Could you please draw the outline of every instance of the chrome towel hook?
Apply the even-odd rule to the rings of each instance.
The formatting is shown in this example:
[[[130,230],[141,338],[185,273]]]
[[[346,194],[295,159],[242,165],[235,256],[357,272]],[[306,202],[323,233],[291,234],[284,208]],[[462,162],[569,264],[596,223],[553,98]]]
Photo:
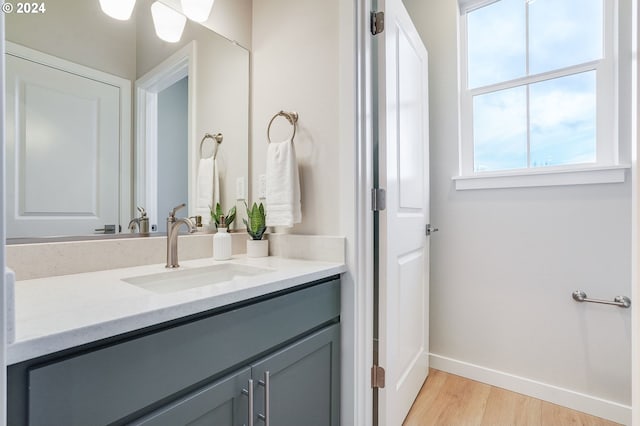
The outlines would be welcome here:
[[[281,116],[287,119],[288,122],[292,125],[293,129],[291,139],[293,142],[296,132],[297,123],[299,116],[297,112],[287,112],[281,110],[272,117],[268,125],[267,134],[268,143],[271,143],[270,132],[271,127],[273,122],[277,117]]]

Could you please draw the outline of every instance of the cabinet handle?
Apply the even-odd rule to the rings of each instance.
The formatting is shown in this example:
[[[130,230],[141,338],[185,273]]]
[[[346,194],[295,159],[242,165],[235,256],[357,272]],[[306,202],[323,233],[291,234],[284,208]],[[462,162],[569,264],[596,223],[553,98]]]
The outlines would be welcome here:
[[[253,380],[249,378],[248,383],[248,390],[243,388],[241,393],[248,396],[248,426],[254,426],[253,415],[254,403],[254,399]]]
[[[257,383],[265,388],[265,396],[264,401],[265,399],[264,415],[258,413],[258,418],[264,421],[265,426],[269,426],[270,422],[270,412],[269,408],[270,404],[270,372],[265,370],[264,375],[264,380],[261,380]]]

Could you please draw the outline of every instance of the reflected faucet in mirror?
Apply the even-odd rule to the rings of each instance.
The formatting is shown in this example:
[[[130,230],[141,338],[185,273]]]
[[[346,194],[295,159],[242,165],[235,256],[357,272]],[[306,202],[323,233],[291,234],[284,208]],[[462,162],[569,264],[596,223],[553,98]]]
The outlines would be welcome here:
[[[135,233],[137,227],[140,234],[146,235],[149,234],[149,220],[146,212],[144,208],[138,206],[137,209],[140,213],[140,217],[134,218],[130,221],[128,227],[131,233]]]
[[[177,211],[186,206],[186,204],[182,203],[171,210],[167,219],[167,262],[165,266],[167,268],[175,268],[179,267],[178,260],[177,244],[178,238],[178,232],[181,224],[186,225],[189,233],[195,232],[197,228],[191,220],[192,219],[186,217],[182,218],[176,218],[175,215]]]

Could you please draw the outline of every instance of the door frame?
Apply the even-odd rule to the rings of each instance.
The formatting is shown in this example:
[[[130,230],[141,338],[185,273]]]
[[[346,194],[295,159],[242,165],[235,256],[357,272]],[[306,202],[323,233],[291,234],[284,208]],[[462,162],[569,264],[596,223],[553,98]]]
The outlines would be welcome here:
[[[195,85],[196,71],[196,55],[197,47],[195,39],[183,47],[159,64],[136,81],[136,165],[135,174],[136,178],[134,199],[137,206],[143,207],[148,211],[150,224],[158,224],[158,220],[162,219],[157,211],[158,199],[157,173],[158,125],[158,94],[183,78],[188,77],[188,113],[187,117],[188,127],[187,141],[188,175],[188,211],[190,215],[195,209],[195,191],[190,190],[195,184],[196,145],[197,141],[193,140],[195,132],[196,102],[196,89]]]
[[[373,79],[372,71],[373,57],[372,36],[370,32],[370,13],[373,9],[372,0],[357,0],[355,5],[356,11],[356,121],[355,180],[356,192],[354,214],[355,231],[353,273],[356,286],[354,309],[356,339],[355,343],[356,383],[354,411],[354,425],[373,425],[373,391],[371,385],[371,368],[373,364],[373,319],[374,315],[373,296],[374,255],[373,246],[373,218],[371,189],[373,188],[373,106],[372,101]]]
[[[5,222],[5,208],[6,204],[5,197],[6,192],[5,187],[5,175],[6,171],[5,164],[5,88],[5,47],[4,38],[5,28],[4,12],[0,17],[0,103],[0,146],[0,188],[2,195],[0,198],[0,241],[2,245],[0,249],[0,306],[2,307],[0,315],[0,365],[2,368],[0,370],[0,425],[5,426],[7,418],[7,376],[6,372],[7,327],[8,323],[7,312],[7,282],[5,249],[6,245]]]
[[[631,369],[632,399],[631,403],[632,409],[632,425],[640,425],[640,308],[636,307],[640,300],[640,171],[638,167],[640,148],[640,82],[638,58],[638,51],[640,44],[640,31],[639,27],[640,9],[637,1],[632,1],[632,16],[636,18],[632,20],[632,51],[633,55],[632,64],[631,121],[631,137],[632,153],[631,157],[632,205],[632,236],[631,265],[632,269],[631,300],[636,304],[632,308],[631,333],[632,345],[632,364]]]

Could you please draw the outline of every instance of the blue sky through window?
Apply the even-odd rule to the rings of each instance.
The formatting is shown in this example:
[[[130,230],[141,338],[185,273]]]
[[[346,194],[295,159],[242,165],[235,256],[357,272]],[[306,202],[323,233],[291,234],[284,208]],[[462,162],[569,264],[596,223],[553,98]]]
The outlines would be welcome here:
[[[474,171],[487,171],[596,162],[596,94],[595,71],[572,74],[481,94],[473,96]],[[468,86],[472,89],[573,66],[600,59],[602,55],[603,21],[603,0],[501,0],[471,12],[467,16],[468,50]]]

